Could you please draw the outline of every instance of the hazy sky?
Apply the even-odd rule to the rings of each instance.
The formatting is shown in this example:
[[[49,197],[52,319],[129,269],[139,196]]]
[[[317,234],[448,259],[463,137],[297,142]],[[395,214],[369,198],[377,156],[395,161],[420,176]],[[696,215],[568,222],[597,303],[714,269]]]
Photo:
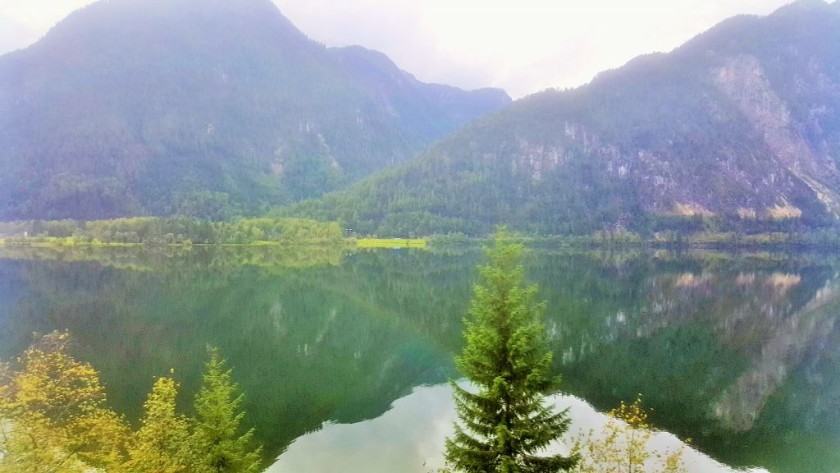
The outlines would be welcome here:
[[[357,44],[386,53],[402,68],[424,81],[445,83],[466,88],[493,86],[505,88],[515,98],[550,87],[573,87],[589,81],[597,72],[620,66],[637,55],[657,51],[668,51],[727,17],[739,14],[766,14],[790,0],[399,0],[274,0],[286,16],[311,38],[331,46]],[[26,46],[41,37],[54,23],[92,0],[0,0],[0,54]]]

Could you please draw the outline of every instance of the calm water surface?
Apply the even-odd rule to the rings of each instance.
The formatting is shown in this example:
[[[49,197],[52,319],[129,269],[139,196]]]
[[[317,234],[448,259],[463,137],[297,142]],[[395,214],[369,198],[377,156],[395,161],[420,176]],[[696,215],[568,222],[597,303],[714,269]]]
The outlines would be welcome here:
[[[153,379],[175,368],[185,412],[198,385],[207,346],[220,346],[247,397],[248,421],[256,426],[268,460],[280,456],[272,471],[318,471],[340,465],[343,471],[426,471],[439,462],[440,442],[449,430],[453,414],[445,381],[454,376],[452,357],[461,347],[461,319],[469,303],[480,251],[468,250],[434,252],[390,250],[344,254],[336,251],[208,250],[144,252],[137,250],[77,250],[60,252],[0,247],[0,357],[10,358],[28,346],[32,333],[68,328],[77,339],[76,355],[100,369],[114,407],[136,422]],[[527,262],[528,274],[548,304],[547,324],[564,390],[576,398],[559,398],[558,404],[572,404],[576,428],[599,423],[599,413],[641,393],[657,427],[692,441],[693,446],[722,468],[755,466],[774,472],[838,472],[840,454],[840,257],[822,254],[613,252],[570,253],[535,248]]]

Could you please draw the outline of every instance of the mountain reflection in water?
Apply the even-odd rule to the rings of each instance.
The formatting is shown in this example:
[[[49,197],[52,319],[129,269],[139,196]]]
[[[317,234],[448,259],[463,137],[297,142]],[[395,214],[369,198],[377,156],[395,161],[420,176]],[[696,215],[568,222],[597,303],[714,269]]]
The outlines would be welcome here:
[[[77,339],[75,354],[100,369],[114,407],[136,422],[153,377],[168,373],[173,366],[183,387],[179,403],[186,407],[197,388],[207,345],[217,345],[228,359],[246,397],[247,423],[255,425],[269,462],[288,448],[286,462],[310,439],[367,420],[381,426],[423,392],[455,375],[452,358],[461,348],[461,326],[482,254],[479,250],[326,252],[273,254],[270,249],[228,251],[199,248],[181,252],[105,249],[50,253],[0,248],[0,357],[10,358],[27,346],[33,333],[68,328]],[[694,448],[733,467],[760,466],[774,472],[834,472],[840,461],[840,350],[838,258],[831,255],[623,252],[573,253],[536,248],[528,262],[528,275],[547,302],[546,320],[563,389],[603,412],[641,393],[655,426],[693,441]],[[450,420],[436,422],[421,416],[395,422],[391,433],[370,431],[419,452],[437,452]],[[329,455],[349,463],[364,434],[361,430],[346,446],[330,444]],[[429,453],[411,457],[432,460]],[[382,463],[392,454],[382,451]]]

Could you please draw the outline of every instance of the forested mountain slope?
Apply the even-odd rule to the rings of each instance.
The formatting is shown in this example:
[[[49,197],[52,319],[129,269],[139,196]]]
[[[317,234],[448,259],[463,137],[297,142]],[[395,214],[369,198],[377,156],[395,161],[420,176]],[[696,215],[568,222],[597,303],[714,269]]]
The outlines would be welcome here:
[[[381,54],[358,47],[329,48],[310,40],[293,26],[269,0],[111,0],[97,2],[68,16],[35,45],[0,57],[0,219],[102,218],[146,214],[179,214],[221,219],[233,213],[258,213],[263,207],[320,195],[387,166],[404,161],[435,140],[463,124],[508,104],[511,99],[501,90],[490,89],[468,92],[451,87],[421,83]]]
[[[451,135],[415,160],[372,177],[344,192],[327,195],[321,200],[302,203],[281,212],[342,220],[359,232],[400,235],[458,231],[479,234],[502,222],[527,231],[546,233],[584,233],[604,229],[651,230],[669,220],[676,223],[707,218],[746,228],[784,222],[798,226],[832,225],[840,214],[840,58],[840,3],[827,4],[817,0],[801,0],[764,17],[742,16],[731,18],[668,54],[653,54],[637,58],[620,69],[604,72],[586,86],[573,90],[550,90],[521,99],[505,110]]]

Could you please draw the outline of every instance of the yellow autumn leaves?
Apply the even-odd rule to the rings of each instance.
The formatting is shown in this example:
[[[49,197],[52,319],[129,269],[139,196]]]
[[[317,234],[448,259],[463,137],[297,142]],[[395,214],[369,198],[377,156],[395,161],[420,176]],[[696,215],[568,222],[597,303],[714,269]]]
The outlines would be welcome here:
[[[0,472],[30,472],[34,473],[60,471],[70,473],[90,471],[91,466],[109,469],[122,461],[123,443],[129,436],[129,430],[123,419],[106,407],[106,394],[95,369],[70,357],[66,351],[70,339],[67,333],[56,332],[44,337],[40,342],[26,350],[18,360],[20,371],[15,371],[8,363],[2,367],[2,383],[0,387],[0,417],[2,425]]]
[[[195,434],[193,426],[201,425],[203,431],[215,429],[218,424],[230,425],[231,421],[225,416],[207,416],[201,419],[188,419],[174,411],[178,383],[168,376],[157,379],[144,405],[144,414],[139,430],[132,432],[124,418],[108,408],[106,394],[97,372],[90,364],[78,361],[68,354],[70,336],[65,332],[53,332],[43,337],[21,355],[13,365],[8,363],[0,365],[0,473],[86,473],[95,472],[166,473],[224,471],[256,471],[260,460],[254,452],[248,454],[248,468],[216,470],[210,462],[217,461],[200,448],[201,435]],[[236,416],[234,429],[227,429],[225,436],[234,437],[242,413],[235,413],[242,396],[235,396],[236,386],[230,380],[229,371],[219,371],[223,364],[214,350],[208,367],[214,368],[214,379],[222,377],[224,384],[215,383],[215,390],[203,390],[202,395],[215,395],[221,410]],[[229,449],[231,455],[243,454],[244,445],[233,440],[238,449]]]

